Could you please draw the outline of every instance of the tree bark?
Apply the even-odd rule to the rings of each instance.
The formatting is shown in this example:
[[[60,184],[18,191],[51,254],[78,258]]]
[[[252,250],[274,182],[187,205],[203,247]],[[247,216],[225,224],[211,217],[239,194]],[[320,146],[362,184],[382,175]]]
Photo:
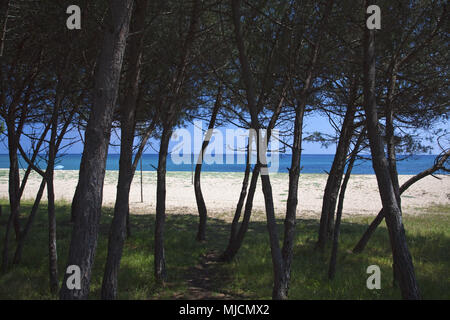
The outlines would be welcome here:
[[[172,132],[171,126],[165,125],[161,138],[158,162],[157,175],[156,216],[154,246],[154,273],[156,281],[161,284],[165,283],[167,276],[165,261],[164,236],[165,218],[166,183],[166,166],[169,142]]]
[[[211,138],[212,134],[215,124],[217,115],[219,110],[221,106],[221,88],[219,84],[218,92],[215,104],[212,113],[207,132],[204,140],[202,144],[201,152],[195,168],[194,186],[196,201],[198,209],[199,217],[199,221],[198,230],[196,238],[197,241],[204,241],[206,238],[207,209],[203,196],[201,188],[201,172],[204,154]]]
[[[389,84],[385,106],[386,126],[386,133],[387,155],[389,170],[397,202],[401,212],[401,199],[399,189],[399,185],[398,174],[396,164],[396,156],[394,136],[394,124],[393,119],[394,115],[393,104],[393,98],[395,90],[397,68],[395,62],[391,70],[390,75]],[[393,267],[393,285],[395,286],[397,282],[397,276],[399,271],[397,269],[394,260]],[[391,247],[395,246],[391,242]]]
[[[62,84],[58,82],[56,97],[51,123],[51,134],[49,143],[49,147],[47,167],[45,178],[47,181],[48,214],[48,237],[49,267],[50,293],[57,293],[59,285],[58,276],[57,254],[56,231],[55,195],[54,194],[54,169],[57,150],[56,142],[57,138],[58,122],[58,117],[59,109],[61,104],[63,91],[61,89]]]
[[[35,217],[39,208],[39,205],[43,195],[46,184],[46,180],[47,179],[43,178],[39,188],[29,216],[26,223],[24,228],[21,233],[21,235],[17,244],[16,250],[14,255],[13,264],[18,265],[21,261],[23,249],[27,235],[28,235]]]
[[[119,164],[119,175],[114,213],[109,235],[107,261],[105,267],[101,293],[102,299],[117,299],[117,293],[118,274],[123,250],[123,246],[127,235],[127,219],[129,211],[129,196],[131,184],[134,175],[133,168],[133,145],[136,121],[136,113],[143,45],[147,0],[136,0],[133,19],[130,29],[132,33],[138,33],[129,41],[129,70],[126,81],[127,87],[123,104],[121,107],[121,144]]]
[[[77,207],[80,203],[79,197],[80,191],[80,182],[78,182],[76,187],[71,205],[71,213],[70,220],[73,224],[75,221],[75,213],[80,211],[79,210]]]
[[[17,150],[17,146],[18,142],[14,122],[7,121],[8,139],[9,160],[10,164],[9,175],[9,192],[10,212],[6,227],[3,250],[1,272],[3,273],[7,271],[9,260],[9,235],[13,225],[16,233],[16,238],[19,239],[20,235],[20,229],[18,221],[20,206],[20,197],[19,199],[20,185],[19,168]]]
[[[164,239],[165,215],[166,185],[166,167],[169,143],[173,128],[176,122],[177,104],[176,98],[183,86],[183,81],[185,77],[191,50],[195,39],[195,35],[199,21],[200,11],[200,0],[194,0],[192,8],[190,25],[184,42],[180,60],[177,69],[172,78],[170,87],[171,89],[171,96],[164,100],[163,106],[165,109],[160,116],[163,128],[161,137],[157,171],[156,220],[155,224],[154,259],[154,269],[155,279],[157,283],[164,285],[167,275],[165,264]]]
[[[340,236],[340,228],[345,194],[348,182],[350,178],[352,169],[357,156],[360,145],[363,141],[364,133],[362,132],[359,137],[355,145],[349,160],[346,171],[345,176],[340,189],[338,205],[336,214],[336,218],[333,235],[333,239],[331,255],[330,260],[328,273],[328,277],[330,280],[334,278],[336,271],[336,266],[339,236]]]
[[[236,222],[234,231],[232,224],[232,229],[230,235],[229,242],[227,247],[221,256],[221,261],[226,262],[231,262],[239,250],[243,242],[246,232],[247,232],[252,210],[253,201],[259,175],[260,171],[260,167],[257,163],[253,169],[247,198],[245,204],[243,219],[240,225],[238,230],[237,230],[239,219],[239,217],[236,213],[240,213],[239,206],[239,202],[233,221]],[[241,197],[245,198],[245,195],[242,194],[243,190],[246,189],[246,181],[248,184],[248,176],[247,178],[247,182],[244,176],[244,181],[241,192]],[[242,202],[244,201],[242,198]]]
[[[49,168],[47,178],[47,186],[48,208],[48,224],[49,222],[48,235],[49,265],[50,287],[50,291],[53,293],[57,293],[59,285],[58,276],[57,254],[56,233],[56,221],[55,206],[54,187],[53,183],[54,171],[54,159],[49,161]]]
[[[250,163],[252,139],[253,139],[252,134],[250,134],[248,143],[246,165],[246,170],[240,196],[231,227],[229,242],[226,248],[219,259],[224,262],[230,262],[234,257],[236,255],[242,244],[247,231],[251,215],[254,196],[261,168],[261,164],[257,162],[253,170],[247,199],[245,205],[243,220],[238,230],[238,225],[244,200],[246,196],[250,169]],[[272,130],[279,116],[284,99],[285,87],[281,98],[278,105],[273,113],[267,129],[266,146],[270,139]],[[256,136],[256,143],[259,143]]]
[[[60,294],[60,299],[86,299],[89,293],[91,270],[94,260],[98,234],[101,211],[103,186],[106,162],[111,130],[113,112],[115,107],[123,59],[129,28],[130,18],[134,1],[130,0],[119,1],[115,0],[109,0],[109,8],[110,27],[106,29],[95,77],[94,96],[93,108],[90,115],[85,135],[85,144],[80,167],[78,192],[74,214],[75,218],[72,234],[67,265],[77,265],[81,270],[81,289],[70,290],[66,285],[69,274],[65,274],[62,288]]]
[[[303,127],[303,121],[306,104],[304,98],[297,108],[294,123],[294,139],[292,148],[291,165],[289,172],[289,181],[288,196],[286,208],[286,214],[284,222],[284,237],[282,251],[282,257],[284,262],[283,277],[284,282],[280,284],[281,296],[287,298],[291,273],[291,266],[293,258],[293,250],[295,239],[296,215],[298,200],[298,188],[301,164],[302,139]]]
[[[250,156],[251,158],[250,150],[251,140],[249,139],[247,147],[246,162],[246,169],[245,167],[244,177],[239,198],[235,212],[232,222],[229,240],[227,247],[220,257],[219,261],[226,262],[230,262],[234,256],[233,252],[237,252],[236,248],[232,249],[234,243],[235,243],[239,225],[239,221],[244,203],[247,193],[249,179],[251,167],[250,162]]]
[[[378,118],[375,95],[375,50],[374,31],[364,27],[364,106],[367,122],[367,127],[372,157],[372,162],[377,179],[379,191],[385,212],[387,224],[392,246],[394,264],[399,272],[398,277],[401,291],[403,299],[420,299],[419,289],[418,289],[412,260],[407,245],[406,238],[401,215],[401,210],[397,201],[392,179],[389,170],[389,165],[385,156],[383,143],[378,126]],[[365,1],[367,6],[370,1]]]

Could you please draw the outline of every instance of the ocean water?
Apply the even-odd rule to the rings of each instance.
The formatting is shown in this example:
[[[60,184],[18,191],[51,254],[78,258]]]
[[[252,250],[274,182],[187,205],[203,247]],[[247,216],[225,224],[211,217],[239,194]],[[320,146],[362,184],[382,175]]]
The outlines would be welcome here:
[[[205,159],[202,170],[212,172],[242,172],[245,170],[244,157],[235,155],[230,158],[225,155],[217,155],[218,161],[210,163],[204,163],[209,159]],[[301,159],[302,173],[323,173],[330,170],[334,155],[303,154]],[[416,174],[432,166],[436,155],[415,155],[408,158],[397,163],[398,174]],[[55,169],[60,170],[78,170],[80,165],[81,158],[81,154],[67,154],[60,157],[55,165]],[[187,163],[178,164],[177,159],[174,159],[169,155],[167,159],[167,171],[192,171],[195,167],[195,162],[199,156],[191,155],[193,164]],[[287,172],[290,166],[291,154],[279,154],[278,160],[276,165],[269,160],[269,169],[271,166],[274,172]],[[144,154],[142,160],[142,169],[145,171],[155,171],[158,163],[158,154]],[[355,164],[352,174],[374,174],[371,162],[364,160],[358,160]],[[118,170],[119,166],[119,154],[109,154],[107,159],[106,170]],[[0,154],[0,168],[9,168],[9,158],[7,154]],[[26,167],[26,162],[20,157],[20,167]],[[39,167],[45,168],[45,161],[41,160],[38,164]],[[190,160],[188,155],[187,160]],[[398,158],[405,158],[401,156]],[[216,163],[221,161],[223,163]],[[138,164],[138,171],[140,167]]]

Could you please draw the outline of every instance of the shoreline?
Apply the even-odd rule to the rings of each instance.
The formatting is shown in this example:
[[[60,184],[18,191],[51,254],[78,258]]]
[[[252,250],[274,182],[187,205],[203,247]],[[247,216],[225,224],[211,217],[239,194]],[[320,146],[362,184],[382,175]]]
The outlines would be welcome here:
[[[234,214],[236,204],[240,193],[243,176],[243,172],[223,172],[203,171],[202,176],[202,189],[208,211],[208,215],[226,220],[231,220]],[[450,205],[450,175],[438,175],[441,180],[429,176],[415,183],[402,196],[402,206],[404,214],[416,214],[425,207],[436,205]],[[381,203],[375,175],[371,174],[365,175],[354,175],[350,178],[344,203],[343,217],[350,216],[375,216],[381,208]],[[168,214],[197,214],[197,209],[190,171],[167,171],[167,191],[166,206]],[[323,193],[327,178],[327,174],[311,173],[301,175],[299,183],[299,201],[297,213],[298,217],[307,218],[319,218],[321,209]],[[130,195],[130,211],[134,214],[154,214],[156,205],[156,171],[143,171],[143,188],[144,202],[140,203],[140,172],[136,171],[131,188]],[[78,179],[78,170],[55,170],[55,201],[71,202]],[[285,211],[288,189],[288,173],[272,173],[271,178],[275,210],[277,217],[282,217]],[[114,206],[118,174],[118,170],[107,170],[105,175],[103,195],[103,206],[108,207]],[[252,220],[265,220],[265,204],[259,180],[254,200]],[[31,172],[22,200],[33,200],[41,182],[41,177],[37,173]],[[0,169],[0,199],[8,198],[8,169]],[[400,185],[414,175],[399,175]],[[47,201],[44,194],[42,201]]]
[[[201,174],[228,174],[244,174],[244,171],[214,171],[202,170]],[[196,171],[184,170],[166,170],[167,174],[172,173],[190,174]],[[352,173],[351,176],[375,176],[375,173]],[[54,172],[77,172],[80,170],[68,169],[55,169]],[[320,176],[323,175],[327,175],[326,171],[321,173],[315,172],[310,173],[304,173],[299,175],[316,175]],[[288,172],[269,172],[270,176],[279,174],[288,176]],[[446,177],[446,176],[450,177],[450,173],[444,173],[440,174],[434,174],[435,176],[442,177]],[[120,171],[117,169],[109,169],[104,171],[107,173],[110,172],[114,172],[118,173]],[[156,175],[156,170],[143,170],[142,173],[155,173]],[[416,174],[404,174],[398,173],[398,176],[408,176],[408,178],[413,176]],[[0,168],[0,177],[3,171],[8,171],[10,168]],[[140,175],[140,170],[136,168],[135,177]],[[21,174],[25,169],[20,168]],[[32,169],[32,173],[36,173],[33,171]],[[45,169],[40,170],[46,170]]]

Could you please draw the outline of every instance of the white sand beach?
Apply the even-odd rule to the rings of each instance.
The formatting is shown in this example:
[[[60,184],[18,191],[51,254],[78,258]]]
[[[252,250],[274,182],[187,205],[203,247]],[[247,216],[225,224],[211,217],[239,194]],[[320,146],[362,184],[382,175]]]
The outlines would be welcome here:
[[[202,172],[202,189],[207,207],[209,216],[231,221],[239,196],[244,173],[209,172]],[[429,176],[417,182],[402,195],[403,214],[414,214],[421,213],[420,209],[434,205],[450,205],[450,175],[439,175],[440,180]],[[353,175],[350,179],[344,204],[343,216],[356,215],[375,215],[382,208],[375,175]],[[167,210],[169,214],[196,214],[197,210],[193,186],[191,182],[191,172],[167,172]],[[298,217],[309,218],[319,218],[321,209],[323,192],[327,178],[327,174],[304,174],[300,176],[299,189]],[[140,173],[137,172],[132,185],[130,197],[130,211],[134,214],[154,214],[156,203],[156,172],[143,172],[143,190],[144,202],[141,204],[140,185]],[[72,170],[56,170],[55,175],[55,192],[56,200],[71,201],[78,181],[78,171]],[[271,174],[271,180],[276,213],[281,218],[284,214],[288,190],[288,175],[285,173]],[[103,201],[103,206],[114,206],[118,171],[107,171],[105,179]],[[33,200],[39,187],[41,179],[37,174],[33,173],[30,177],[24,192],[23,200]],[[259,182],[255,196],[253,220],[265,219],[264,210],[264,200]],[[8,169],[0,169],[0,198],[8,198]],[[400,184],[409,179],[411,175],[399,175]]]

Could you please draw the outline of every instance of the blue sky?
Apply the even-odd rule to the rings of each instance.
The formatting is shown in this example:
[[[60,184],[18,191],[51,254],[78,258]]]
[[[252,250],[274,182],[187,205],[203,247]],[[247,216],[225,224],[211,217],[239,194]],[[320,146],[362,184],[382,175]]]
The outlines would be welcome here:
[[[318,131],[329,134],[335,134],[335,133],[327,118],[323,116],[315,114],[316,115],[309,115],[305,118],[304,125],[304,137],[311,132]],[[303,154],[334,154],[336,146],[332,143],[328,148],[324,148],[320,143],[303,142]],[[111,143],[118,146],[111,145],[108,153],[119,153],[120,151],[118,134],[113,132],[111,138]],[[70,148],[65,150],[65,153],[82,153],[83,149],[83,144],[79,141],[71,146]],[[194,149],[194,153],[198,153],[200,148],[201,142],[196,144],[193,141],[194,126],[191,124],[186,129],[192,136],[191,145]],[[157,153],[159,142],[153,138],[149,143],[146,153]],[[0,142],[0,154],[8,154],[7,141],[4,136]],[[223,150],[226,150],[226,136],[225,131],[228,129],[235,129],[231,126],[217,128],[222,132],[223,138]],[[181,139],[178,141],[171,141],[169,148],[170,151],[176,146],[180,144]],[[67,136],[78,138],[80,133],[73,131]],[[439,153],[439,149],[437,145],[433,145],[433,154]],[[442,123],[441,128],[450,128],[450,122]],[[208,123],[203,120],[203,131],[207,128]],[[29,143],[25,142],[23,147],[26,151],[29,147]],[[287,148],[287,153],[290,153]],[[211,144],[214,143],[212,139]]]

